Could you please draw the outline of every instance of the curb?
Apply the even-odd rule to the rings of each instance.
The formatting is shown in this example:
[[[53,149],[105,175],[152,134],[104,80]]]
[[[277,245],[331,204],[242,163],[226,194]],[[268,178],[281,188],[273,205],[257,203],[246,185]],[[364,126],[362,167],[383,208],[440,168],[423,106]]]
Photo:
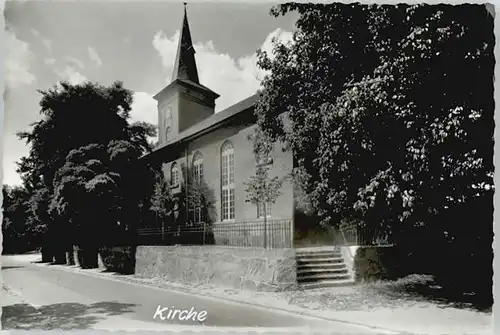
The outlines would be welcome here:
[[[240,300],[219,295],[214,296],[201,292],[196,292],[196,296],[200,296],[214,300],[219,300],[236,304],[250,306],[268,310],[278,311],[282,313],[299,315],[305,317],[327,321],[335,322],[348,325],[366,328],[370,329],[370,330],[383,332],[386,334],[410,334],[408,333],[369,325],[361,323],[315,315],[311,312],[305,311],[301,311],[273,306],[245,301]],[[135,277],[118,277],[92,272],[78,268],[74,266],[62,265],[52,265],[49,263],[41,263],[29,262],[36,266],[43,267],[54,268],[69,272],[78,273],[93,277],[107,279],[112,281],[123,282],[164,291],[171,291],[192,296],[193,295],[188,286],[171,286],[167,284],[157,286],[146,283]],[[196,285],[192,287],[196,289]]]

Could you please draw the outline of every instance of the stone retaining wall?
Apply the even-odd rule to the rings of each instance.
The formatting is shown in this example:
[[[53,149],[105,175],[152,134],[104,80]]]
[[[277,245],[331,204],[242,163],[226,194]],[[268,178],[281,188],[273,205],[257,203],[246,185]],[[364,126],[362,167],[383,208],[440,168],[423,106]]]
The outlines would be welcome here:
[[[136,252],[135,274],[142,278],[162,277],[169,281],[193,284],[212,284],[224,287],[257,291],[278,291],[296,288],[296,262],[294,249],[275,249],[241,248],[221,246],[138,246]]]
[[[344,260],[344,262],[347,268],[349,273],[352,277],[353,278],[355,278],[355,272],[354,265],[355,257],[356,253],[359,248],[359,246],[344,246],[340,247],[341,254]]]

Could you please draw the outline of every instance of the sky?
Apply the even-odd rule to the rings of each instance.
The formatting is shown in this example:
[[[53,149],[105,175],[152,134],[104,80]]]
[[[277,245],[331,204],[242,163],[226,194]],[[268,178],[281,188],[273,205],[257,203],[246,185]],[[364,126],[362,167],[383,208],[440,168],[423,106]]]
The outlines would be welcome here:
[[[37,90],[50,88],[62,80],[77,84],[87,80],[105,85],[109,85],[117,80],[123,81],[125,87],[135,92],[131,115],[133,121],[146,121],[157,125],[157,112],[156,101],[151,98],[170,82],[183,14],[183,2],[107,2],[7,1],[5,5],[6,43],[7,53],[4,66],[6,91],[4,95],[5,111],[4,122],[3,184],[20,184],[21,180],[16,171],[16,161],[30,152],[25,143],[17,138],[16,132],[30,130],[30,124],[40,119],[40,95]],[[255,93],[259,86],[263,74],[256,66],[256,50],[261,48],[271,53],[273,36],[285,42],[291,39],[297,17],[293,14],[278,18],[269,15],[270,3],[241,4],[224,2],[194,3],[187,5],[188,16],[198,67],[200,82],[222,96],[216,101],[216,113]]]

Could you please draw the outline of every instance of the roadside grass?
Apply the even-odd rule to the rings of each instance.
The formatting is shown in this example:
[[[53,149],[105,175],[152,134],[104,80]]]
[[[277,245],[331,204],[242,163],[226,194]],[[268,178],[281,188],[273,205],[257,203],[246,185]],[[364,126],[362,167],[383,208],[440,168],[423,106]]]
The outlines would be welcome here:
[[[440,308],[454,308],[463,309],[485,313],[491,313],[491,307],[483,309],[475,307],[473,294],[463,294],[463,299],[459,299],[434,282],[433,276],[423,275],[411,275],[395,281],[380,281],[358,284],[351,287],[341,288],[327,288],[305,291],[298,291],[290,294],[288,299],[289,303],[306,308],[319,309],[327,309],[341,311],[366,311],[378,308],[406,308],[419,305],[423,307],[427,305],[434,305]]]

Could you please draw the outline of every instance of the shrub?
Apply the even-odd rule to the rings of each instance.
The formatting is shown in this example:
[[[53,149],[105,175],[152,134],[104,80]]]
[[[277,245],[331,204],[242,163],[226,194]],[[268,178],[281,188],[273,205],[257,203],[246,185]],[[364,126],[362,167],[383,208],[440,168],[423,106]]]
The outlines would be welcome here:
[[[394,246],[390,247],[362,247],[358,248],[355,256],[354,263],[355,278],[358,282],[382,280],[392,280],[404,277],[406,275],[410,274],[407,267],[410,260],[409,256],[400,248]]]
[[[108,271],[114,271],[123,274],[133,274],[135,270],[135,248],[130,246],[124,247],[104,247],[100,249],[100,253],[105,267]]]

